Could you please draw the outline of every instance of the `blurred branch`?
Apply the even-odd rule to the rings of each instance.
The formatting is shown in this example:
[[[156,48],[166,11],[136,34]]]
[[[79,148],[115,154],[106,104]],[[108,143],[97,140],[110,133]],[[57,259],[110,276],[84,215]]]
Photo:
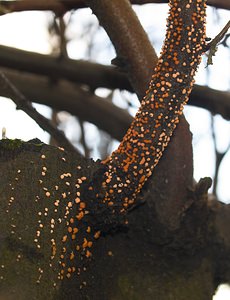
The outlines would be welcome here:
[[[12,1],[4,0],[0,2],[0,14],[4,14],[12,12],[24,11],[33,10],[50,10],[54,12],[58,15],[62,15],[66,12],[70,10],[76,9],[85,8],[86,6],[83,0],[52,0],[46,1],[48,0],[22,0],[20,1],[16,0]],[[230,9],[230,2],[225,0],[207,0],[208,5],[213,6],[217,8]],[[130,3],[140,5],[152,3],[160,3],[160,4],[169,2],[166,0],[131,0]]]
[[[0,75],[0,81],[1,91],[5,91],[3,93],[8,97],[14,101],[18,109],[22,110],[28,115],[44,130],[51,134],[55,139],[58,143],[59,145],[65,147],[67,151],[68,150],[72,152],[76,152],[76,150],[73,146],[68,140],[63,133],[53,126],[51,122],[46,118],[39,113],[37,111],[32,105],[30,101],[11,83],[5,75],[1,72]]]
[[[64,16],[59,16],[61,17],[58,17],[59,24],[59,28],[60,44],[60,56],[62,57],[66,57],[66,58],[68,57],[67,46],[68,40],[67,42],[66,33],[66,26],[65,21],[63,17]],[[57,20],[56,21],[57,23]]]
[[[50,10],[54,12],[57,16],[61,16],[62,15],[66,12],[73,9],[84,8],[85,6],[83,2],[84,1],[72,0],[48,0],[50,1],[44,0],[25,0],[17,1],[19,0],[11,1],[5,0],[1,1],[0,2],[0,10],[1,14],[9,13],[14,12],[28,11],[35,10]]]
[[[0,46],[0,66],[22,71],[31,72],[36,74],[45,75],[54,80],[64,78],[74,82],[81,83],[88,85],[93,89],[100,87],[105,87],[111,89],[117,88],[131,90],[131,86],[125,74],[110,66],[106,66],[91,62],[80,60],[67,59],[54,57],[26,51],[4,46]]]
[[[217,138],[214,123],[214,118],[215,117],[211,116],[211,130],[213,139],[215,155],[215,172],[213,180],[213,193],[216,197],[217,193],[217,189],[218,181],[219,170],[221,163],[223,159],[230,149],[230,142],[228,145],[225,151],[223,152],[218,151],[217,142]]]
[[[230,120],[230,92],[226,91],[221,91],[217,90],[204,86],[195,85],[192,92],[190,96],[190,99],[188,104],[209,110],[213,115],[219,114],[224,118],[227,120]]]
[[[230,32],[229,34],[226,34],[223,40],[220,44],[224,46],[225,47],[229,47],[227,43],[230,36]]]
[[[55,80],[64,78],[79,84],[83,84],[90,87],[90,91],[100,87],[111,89],[117,89],[126,90],[133,92],[132,88],[125,73],[120,72],[118,69],[112,66],[107,66],[87,61],[80,61],[69,59],[62,59],[60,60],[54,57],[20,50],[4,46],[0,46],[0,66],[11,68],[15,70],[25,71],[48,76],[51,79]],[[203,86],[195,85],[190,97],[189,104],[209,110],[213,114],[219,114],[225,119],[230,120],[230,92],[225,92],[216,90]]]
[[[46,105],[59,111],[66,111],[76,116],[85,121],[91,122],[101,129],[109,133],[114,138],[120,141],[128,128],[133,118],[127,113],[127,111],[116,106],[105,99],[85,91],[81,88],[67,82],[63,80],[58,82],[58,84],[53,84],[45,77],[37,76],[29,74],[21,73],[12,70],[2,69],[7,76],[22,93],[34,102]],[[0,88],[0,95],[3,96],[8,97],[8,95],[4,89]]]
[[[52,49],[51,53],[53,54],[57,53],[57,54],[60,58],[69,56],[67,54],[66,44],[67,42],[65,36],[65,31],[66,27],[65,24],[64,19],[62,16],[58,17],[55,17],[55,14],[52,18],[50,23],[48,27],[48,31],[51,39],[53,37],[58,37],[58,45],[55,43],[50,42],[51,47]],[[58,111],[54,109],[52,109],[51,116],[51,122],[57,129],[60,124],[60,121],[58,117]],[[56,146],[56,143],[52,135],[50,138],[49,144],[55,146]]]
[[[139,21],[129,2],[125,0],[106,1],[84,0],[89,6],[97,17],[101,26],[105,29],[116,51],[117,58],[113,60],[113,63],[120,67],[127,75],[133,87],[140,100],[144,95],[152,75],[152,68],[156,65],[158,58],[155,51],[150,42],[147,35]]]
[[[52,125],[56,128],[58,128],[60,121],[59,123],[58,116],[58,111],[57,111],[53,109],[51,113],[51,121]],[[56,146],[57,146],[56,140],[54,139],[52,135],[51,134],[49,141],[49,145]]]
[[[82,144],[84,151],[84,155],[86,158],[90,158],[90,150],[86,142],[86,137],[85,133],[84,122],[80,119],[78,119],[81,131],[81,135],[80,142]]]

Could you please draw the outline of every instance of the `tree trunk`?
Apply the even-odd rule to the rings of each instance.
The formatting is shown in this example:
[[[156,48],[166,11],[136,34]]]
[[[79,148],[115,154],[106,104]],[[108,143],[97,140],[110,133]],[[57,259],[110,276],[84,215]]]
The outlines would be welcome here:
[[[2,140],[1,145],[0,167],[2,174],[0,181],[1,194],[0,211],[1,244],[0,299],[117,299],[196,299],[201,300],[210,299],[221,277],[229,276],[229,237],[223,234],[225,241],[216,236],[222,222],[227,222],[227,216],[223,219],[223,209],[220,204],[210,207],[206,193],[208,179],[198,185],[196,189],[188,191],[179,229],[169,230],[158,218],[156,192],[154,186],[154,177],[151,177],[141,196],[140,206],[130,211],[127,217],[128,225],[115,226],[108,231],[101,232],[101,237],[97,240],[98,224],[93,228],[91,220],[80,223],[76,240],[65,240],[67,226],[71,216],[76,214],[76,208],[70,205],[76,197],[76,183],[87,177],[90,181],[99,164],[89,160],[77,161],[73,154],[41,143],[37,140],[26,143],[18,141]],[[82,248],[71,262],[69,249],[76,245],[84,238],[93,242],[93,247]],[[66,263],[66,269],[76,267],[77,271],[65,273],[64,279],[60,279],[60,264]],[[61,258],[63,247],[67,248],[64,259]],[[87,258],[87,249],[93,254]],[[89,224],[92,232],[86,232]],[[159,190],[158,196],[164,198]],[[223,259],[226,263],[223,269]],[[221,210],[222,217],[218,218]],[[54,245],[53,240],[59,241]]]

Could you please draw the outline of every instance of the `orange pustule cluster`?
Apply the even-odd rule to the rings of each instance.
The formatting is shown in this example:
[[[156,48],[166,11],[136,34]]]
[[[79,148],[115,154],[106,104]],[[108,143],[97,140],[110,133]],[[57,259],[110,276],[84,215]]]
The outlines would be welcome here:
[[[122,192],[122,206],[120,210],[122,212],[134,202],[136,197],[141,190],[144,184],[152,174],[154,168],[158,163],[163,153],[169,142],[175,128],[183,111],[183,107],[187,103],[194,81],[194,76],[202,54],[205,44],[205,21],[206,1],[202,0],[171,0],[169,15],[167,22],[167,29],[166,36],[162,51],[150,83],[149,88],[133,121],[128,131],[122,141],[119,147],[104,163],[109,168],[105,174],[105,184],[106,188],[112,191],[105,199],[108,204],[116,202],[116,197]],[[121,176],[116,176],[118,169]]]

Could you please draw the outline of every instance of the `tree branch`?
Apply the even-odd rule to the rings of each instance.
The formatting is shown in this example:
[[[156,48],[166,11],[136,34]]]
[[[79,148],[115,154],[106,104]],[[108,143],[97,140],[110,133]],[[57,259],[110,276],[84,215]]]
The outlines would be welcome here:
[[[34,102],[50,106],[52,108],[58,111],[66,111],[78,117],[82,120],[90,122],[94,124],[99,128],[109,133],[114,139],[121,140],[129,126],[132,120],[132,117],[125,110],[120,108],[103,98],[97,96],[85,91],[81,88],[62,80],[54,84],[48,78],[24,73],[20,73],[7,69],[2,69],[7,76],[22,93],[29,99]],[[0,95],[7,97],[8,95],[4,89],[0,88]]]
[[[50,120],[49,120],[36,111],[36,110],[26,98],[19,91],[5,76],[1,71],[0,76],[0,84],[5,93],[6,96],[12,99],[15,103],[17,107],[17,109],[20,109],[24,111],[28,115],[44,130],[51,134],[59,144],[59,145],[64,147],[68,150],[72,152],[76,152],[76,150],[73,146],[67,139],[62,132],[57,129],[51,124]]]
[[[33,10],[49,10],[53,11],[57,15],[62,15],[66,12],[70,10],[75,9],[85,8],[86,6],[83,0],[48,0],[50,1],[42,0],[26,0],[16,1],[18,0],[10,1],[2,0],[0,3],[0,14],[4,14],[12,12],[24,11]],[[208,5],[218,8],[226,9],[230,10],[230,5],[229,1],[223,0],[207,0]],[[152,3],[168,3],[168,0],[131,0],[130,3],[140,5]]]
[[[141,101],[141,107],[119,147],[104,163],[108,169],[104,176],[105,186],[109,186],[113,192],[106,196],[106,202],[111,204],[111,209],[117,209],[113,206],[114,198],[118,197],[123,203],[124,209],[134,202],[137,195],[141,190],[143,185],[151,175],[153,169],[158,163],[164,150],[167,146],[173,131],[179,121],[179,117],[182,113],[183,103],[187,102],[190,93],[194,75],[205,43],[204,38],[205,34],[204,29],[205,1],[196,1],[191,2],[185,1],[171,1],[170,17],[168,19],[168,27],[161,57],[158,61],[150,86],[145,98]],[[129,41],[130,28],[135,28],[136,33],[145,34],[137,18],[133,18],[131,8],[126,0],[113,2],[98,0],[86,0],[86,2],[97,16],[99,21],[106,30],[117,51],[118,57],[125,58],[121,61],[124,67],[129,68],[128,75],[137,94],[142,95],[155,57],[154,51],[151,55],[145,55],[145,51],[148,47],[149,41],[145,46],[145,39],[141,40],[138,35],[134,34],[133,40]],[[157,209],[157,215],[167,229],[177,228],[180,224],[180,211],[182,211],[187,194],[187,187],[192,184],[192,158],[190,136],[187,125],[182,118],[171,147],[168,152],[168,156],[164,154],[163,158],[167,165],[160,163],[159,168],[172,175],[167,180],[168,184],[163,206],[157,189],[162,190],[161,178],[157,178],[155,169],[155,177],[151,179],[151,185],[155,183],[156,191],[156,203],[160,203],[160,209]],[[119,197],[113,187],[118,185],[116,171],[119,178],[124,178],[122,183],[125,187],[128,183],[129,191],[121,189],[125,196]],[[177,166],[187,166],[184,175],[173,163],[172,157],[177,156]],[[134,51],[129,56],[129,49],[137,49],[140,42],[139,52]],[[122,36],[124,31],[125,41],[119,39],[118,35]],[[181,30],[181,26],[186,26],[187,31]],[[168,81],[170,87],[163,85]],[[174,189],[179,182],[180,188]],[[168,171],[172,166],[173,172]],[[148,72],[142,68],[143,64]],[[119,19],[125,10],[125,14]],[[170,37],[172,33],[175,38]],[[123,204],[119,202],[118,207]],[[182,142],[184,146],[180,147]]]
[[[207,66],[213,64],[212,59],[213,56],[215,56],[215,54],[218,48],[217,47],[218,43],[223,39],[230,27],[230,20],[229,20],[222,30],[219,32],[215,38],[213,38],[211,42],[207,44],[205,48],[208,49],[205,51],[208,51],[209,50],[207,62]]]
[[[30,52],[4,46],[0,46],[0,65],[4,67],[10,68],[22,71],[30,72],[41,75],[45,75],[54,80],[62,78],[67,79],[76,83],[82,83],[90,86],[92,90],[93,90],[99,87],[105,87],[111,89],[117,88],[131,90],[131,86],[127,79],[126,75],[113,67],[101,65],[96,63],[80,60],[67,59],[65,58],[61,59],[57,57]]]
[[[213,115],[219,114],[224,118],[227,120],[230,120],[230,92],[226,91],[227,92],[217,90],[204,86],[195,85],[193,90],[190,96],[190,99],[188,104],[209,110]]]
[[[157,56],[148,38],[131,6],[129,1],[125,0],[118,0],[116,1],[85,1],[96,15],[100,23],[107,33],[116,50],[117,57],[114,63],[120,67],[126,72],[133,87],[140,99],[144,96],[149,81],[152,73],[152,69],[156,64],[157,60]]]
[[[219,173],[220,166],[225,156],[228,152],[230,149],[230,142],[225,150],[225,151],[220,152],[218,149],[217,144],[217,137],[215,129],[215,125],[214,118],[211,114],[211,131],[213,140],[215,155],[215,170],[213,178],[213,195],[216,196],[217,194],[218,177]]]

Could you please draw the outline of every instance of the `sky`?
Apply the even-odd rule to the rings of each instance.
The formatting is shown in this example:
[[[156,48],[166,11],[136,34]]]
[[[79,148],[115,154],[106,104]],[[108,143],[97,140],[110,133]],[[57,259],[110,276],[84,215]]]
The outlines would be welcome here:
[[[48,19],[47,14],[36,12],[25,12],[23,13],[13,13],[0,17],[0,44],[20,48],[25,50],[39,52],[47,55],[51,50],[48,34],[45,27]],[[194,176],[197,181],[202,177],[208,176],[212,177],[214,172],[214,146],[212,141],[210,132],[211,116],[207,111],[193,107],[185,107],[185,114],[193,134],[194,158]],[[5,98],[0,97],[0,130],[5,126],[7,137],[28,140],[37,137],[46,143],[49,139],[49,135],[42,130],[39,126],[22,111],[17,111],[12,101]],[[214,59],[214,65],[206,69],[205,62],[201,63],[200,69],[196,77],[196,82],[201,85],[207,84],[213,88],[226,91],[230,89],[230,56],[229,51],[223,47],[220,47]],[[167,15],[167,5],[156,5],[151,10],[149,4],[140,8],[135,8],[143,25],[149,33],[158,53],[159,53],[165,28],[165,19]],[[68,52],[70,57],[78,59],[82,59],[86,56],[88,40],[80,39],[82,27],[84,27],[89,17],[94,18],[88,10],[84,10],[80,14],[76,14],[76,19],[69,28],[67,34],[71,37],[76,36],[68,46]],[[217,13],[213,8],[208,8],[207,30],[208,36],[213,37],[220,31],[230,18],[230,12],[221,10]],[[230,151],[225,157],[221,166],[220,179],[220,183],[218,187],[218,195],[221,200],[228,203],[230,202],[229,176],[230,156]],[[230,123],[219,116],[214,116],[217,139],[218,151],[224,151],[230,142]],[[97,61],[101,63],[109,63],[114,54],[113,48],[97,51]],[[230,300],[230,289],[223,284],[221,293],[219,293],[212,299],[217,300]],[[50,110],[40,104],[35,107],[43,114],[48,117],[50,116]],[[106,34],[101,31],[95,39],[100,42],[104,42]],[[147,16],[152,12],[154,12],[154,19]],[[137,107],[138,103],[134,96],[133,100]],[[130,111],[133,115],[136,110],[132,108]],[[113,144],[117,147],[117,142]]]

